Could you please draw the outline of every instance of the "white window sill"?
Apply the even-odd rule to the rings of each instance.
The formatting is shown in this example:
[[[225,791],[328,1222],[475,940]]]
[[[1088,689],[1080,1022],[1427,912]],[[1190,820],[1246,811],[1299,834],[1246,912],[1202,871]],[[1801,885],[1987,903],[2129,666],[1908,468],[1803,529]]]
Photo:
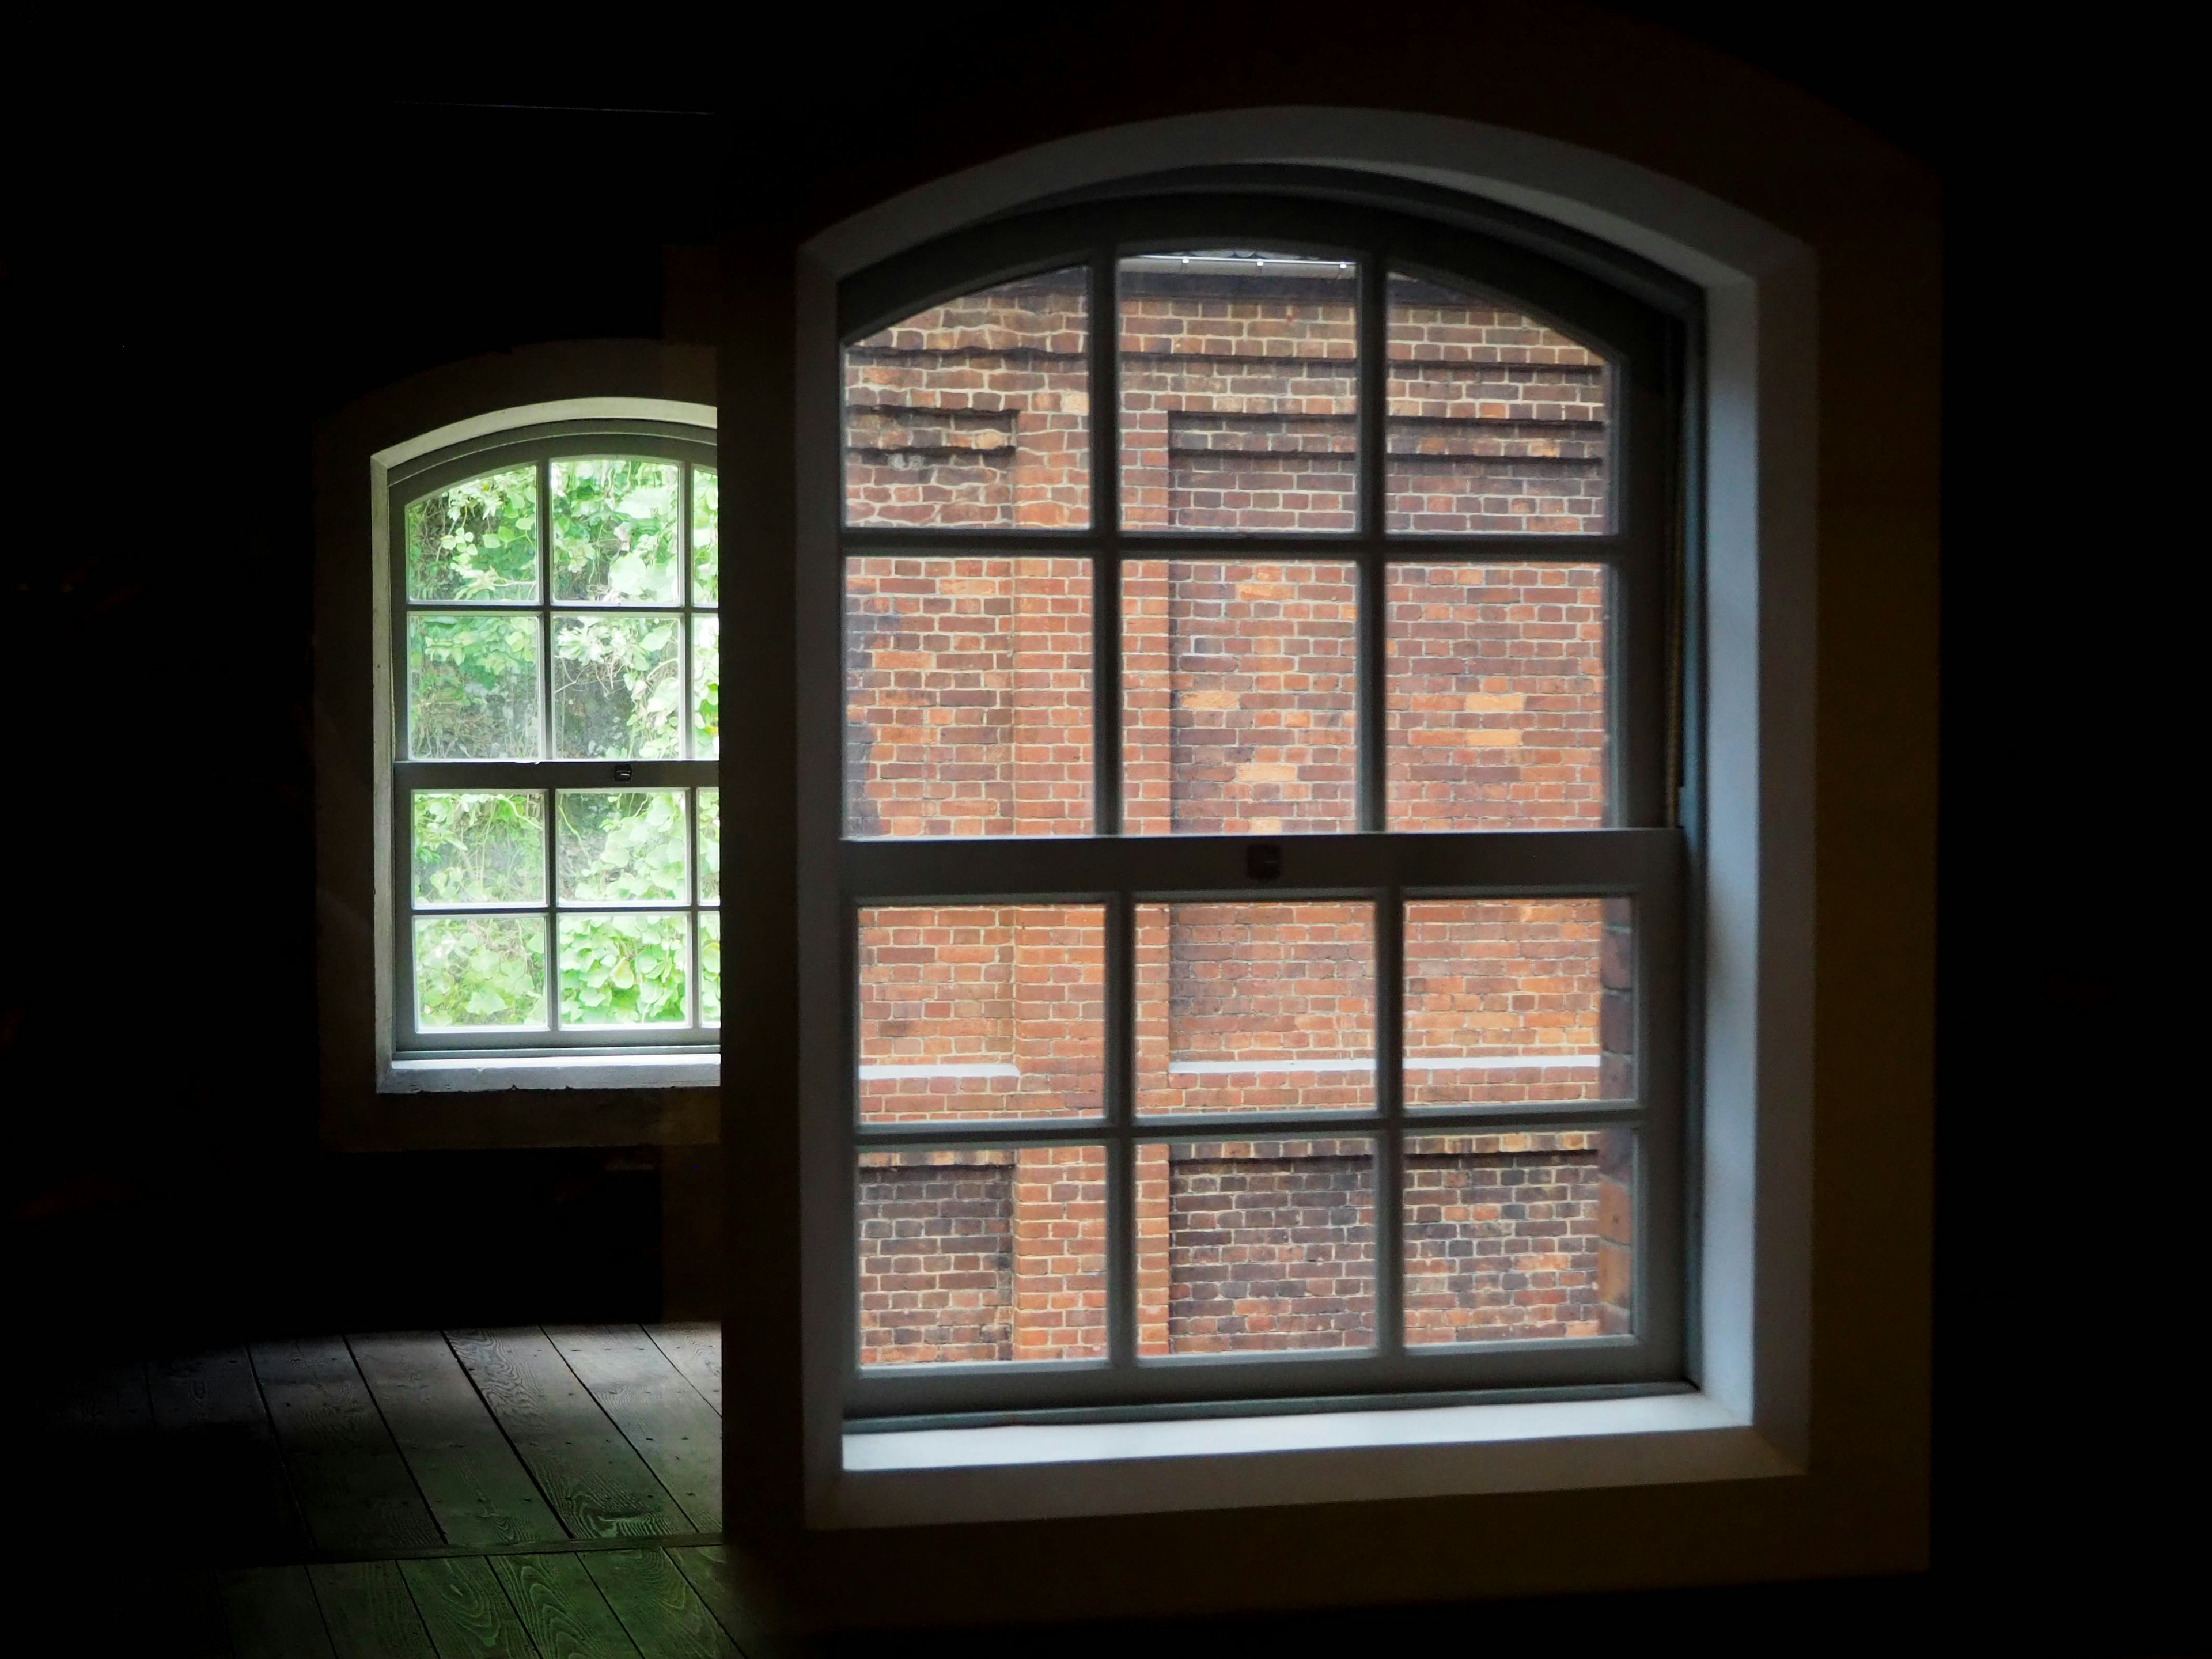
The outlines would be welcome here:
[[[1801,1470],[1740,1415],[1700,1393],[1626,1398],[1074,1425],[1031,1425],[844,1434],[840,1473],[817,1507],[816,1525],[844,1528],[1013,1520],[1734,1480],[1792,1474]]]
[[[514,1090],[552,1091],[651,1088],[709,1088],[720,1086],[720,1055],[642,1054],[632,1055],[587,1055],[520,1054],[509,1057],[414,1057],[386,1061],[378,1081],[380,1094],[486,1092]]]

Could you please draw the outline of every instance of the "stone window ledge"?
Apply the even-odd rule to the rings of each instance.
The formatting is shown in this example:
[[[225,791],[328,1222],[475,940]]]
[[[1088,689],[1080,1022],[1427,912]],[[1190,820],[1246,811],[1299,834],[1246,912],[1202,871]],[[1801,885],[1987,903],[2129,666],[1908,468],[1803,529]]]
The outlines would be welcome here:
[[[1790,1475],[1802,1470],[1742,1417],[1702,1392],[1620,1398],[1088,1425],[1022,1425],[844,1434],[840,1470],[815,1507],[817,1527],[858,1528],[1146,1513],[1470,1494],[1672,1484]]]
[[[720,1063],[719,1054],[647,1054],[626,1055],[521,1054],[502,1057],[413,1057],[387,1060],[380,1070],[379,1094],[469,1093],[516,1090],[549,1091],[657,1088],[715,1088],[720,1085]]]

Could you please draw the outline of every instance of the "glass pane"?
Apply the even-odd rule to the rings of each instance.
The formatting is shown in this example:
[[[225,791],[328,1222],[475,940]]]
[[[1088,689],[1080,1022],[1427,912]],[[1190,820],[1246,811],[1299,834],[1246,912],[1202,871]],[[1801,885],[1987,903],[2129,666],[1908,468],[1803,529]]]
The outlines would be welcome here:
[[[605,605],[672,605],[682,603],[682,466],[678,462],[645,459],[558,459],[550,465],[554,600]]]
[[[1404,1338],[1408,1346],[1615,1335],[1631,1332],[1633,1244],[1633,1133],[1625,1128],[1538,1133],[1414,1135],[1406,1144],[1402,1206]]]
[[[844,356],[846,522],[856,526],[1080,528],[1089,525],[1088,270],[1074,267],[1020,279],[935,305],[848,346]]]
[[[1401,830],[1541,830],[1602,827],[1607,821],[1608,591],[1606,572],[1598,566],[1395,565],[1387,568],[1387,781],[1389,828]]]
[[[1091,688],[1091,596],[1089,561],[1071,558],[860,558],[846,562],[846,834],[856,837],[1088,834],[1092,830]]]
[[[1502,301],[1469,291],[1394,273],[1389,284],[1386,526],[1393,533],[1602,533],[1609,528],[1609,375],[1601,356]]]
[[[1140,1355],[1369,1347],[1376,1338],[1375,1170],[1372,1142],[1364,1138],[1144,1144],[1136,1148],[1138,1346]]]
[[[545,919],[536,914],[520,915],[465,915],[417,918],[413,924],[413,957],[417,1029],[421,1031],[545,1028]]]
[[[1104,1033],[1104,909],[1100,905],[866,908],[859,915],[859,1111],[862,1122],[1098,1115],[1103,1109]]]
[[[556,793],[556,872],[557,896],[562,903],[684,902],[687,897],[688,835],[684,791],[561,790]]]
[[[696,758],[714,758],[719,757],[719,617],[712,615],[693,617],[692,685],[693,754]]]
[[[1404,1088],[1408,1107],[1459,1107],[1546,1101],[1634,1098],[1632,901],[1626,899],[1525,899],[1409,902],[1405,908]]]
[[[703,904],[720,902],[720,823],[719,787],[702,787],[696,791],[698,818],[698,901]]]
[[[405,511],[407,599],[416,602],[535,603],[538,597],[537,469],[532,465],[464,482],[409,504]]]
[[[897,1365],[961,1362],[1099,1358],[1106,1355],[1106,1156],[1102,1146],[866,1152],[859,1155],[857,1242],[859,1351],[863,1365]]]
[[[538,616],[491,613],[416,613],[407,617],[409,756],[413,759],[537,759],[539,752],[539,687],[540,623]]]
[[[1136,1105],[1140,1115],[1362,1109],[1376,1107],[1374,907],[1364,901],[1139,905],[1135,915]]]
[[[542,792],[485,793],[417,791],[411,797],[413,897],[417,907],[527,902],[542,903],[544,896],[544,799]]]
[[[1355,261],[1230,250],[1127,258],[1119,265],[1121,521],[1125,528],[1270,532],[1350,532],[1356,529],[1357,273]]]
[[[682,618],[676,615],[556,616],[554,624],[553,686],[555,755],[562,758],[660,759],[678,757],[682,704]]]
[[[703,1026],[719,1026],[722,1020],[720,987],[721,919],[718,911],[707,911],[698,914],[701,1023]]]
[[[693,550],[692,604],[714,606],[719,600],[719,496],[718,470],[711,467],[693,468],[692,545]]]
[[[1123,583],[1123,832],[1269,835],[1350,831],[1357,829],[1357,570],[1352,565],[1142,561],[1125,564]]]
[[[562,913],[556,917],[560,976],[560,1019],[565,1027],[684,1024],[687,1020],[688,914]]]

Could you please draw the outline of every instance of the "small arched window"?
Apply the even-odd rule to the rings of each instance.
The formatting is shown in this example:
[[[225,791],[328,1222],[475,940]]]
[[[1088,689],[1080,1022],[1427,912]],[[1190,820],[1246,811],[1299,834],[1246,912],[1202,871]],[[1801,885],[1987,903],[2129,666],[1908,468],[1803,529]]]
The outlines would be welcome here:
[[[1195,1402],[1678,1380],[1682,1372],[1683,842],[1673,820],[1686,322],[1605,268],[1489,228],[1319,198],[1188,188],[1053,210],[969,232],[847,280],[842,290],[838,661],[817,656],[810,696],[839,698],[845,747],[836,800],[809,803],[811,823],[841,827],[839,936],[811,948],[838,968],[842,1085],[808,1109],[837,1170],[811,1194],[841,1294],[815,1308],[809,1339],[843,1376],[849,1427],[1025,1408],[1177,1410]]]
[[[506,431],[420,456],[386,480],[391,726],[392,1052],[407,1059],[713,1051],[720,1019],[718,496],[714,448],[693,428],[650,422],[571,422]]]

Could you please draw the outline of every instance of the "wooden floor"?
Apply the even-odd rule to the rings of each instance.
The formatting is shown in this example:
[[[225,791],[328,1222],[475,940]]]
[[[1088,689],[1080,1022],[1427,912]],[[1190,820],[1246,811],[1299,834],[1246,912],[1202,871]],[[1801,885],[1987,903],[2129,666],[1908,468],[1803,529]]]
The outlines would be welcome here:
[[[720,1333],[711,1325],[452,1330],[284,1340],[99,1367],[44,1402],[40,1462],[68,1477],[43,1483],[86,1500],[56,1528],[71,1539],[137,1514],[165,1541],[160,1571],[113,1575],[112,1637],[73,1650],[233,1656],[239,1659],[446,1659],[483,1656],[659,1659],[659,1656],[763,1656],[732,1588],[721,1534]],[[55,1569],[83,1589],[82,1552]]]

